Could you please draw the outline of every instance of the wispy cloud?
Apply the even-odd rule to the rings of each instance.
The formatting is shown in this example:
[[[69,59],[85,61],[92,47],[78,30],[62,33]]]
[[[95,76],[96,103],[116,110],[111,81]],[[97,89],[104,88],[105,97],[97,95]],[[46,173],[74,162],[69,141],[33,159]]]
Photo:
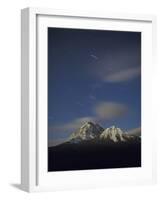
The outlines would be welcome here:
[[[103,82],[102,83],[110,82],[111,83],[115,83],[123,82],[135,79],[136,77],[140,76],[141,72],[141,68],[140,49],[136,49],[134,52],[134,49],[132,47],[129,49],[122,49],[121,51],[119,50],[115,52],[112,51],[112,53],[106,52],[102,56],[97,62],[93,63],[92,64],[91,76],[95,76],[93,77],[100,79],[98,80]]]
[[[48,147],[54,146],[58,145],[67,141],[67,138],[60,138],[58,139],[48,140]]]
[[[68,122],[64,124],[55,125],[50,127],[49,126],[49,131],[55,133],[53,132],[58,132],[62,133],[67,132],[71,132],[77,129],[86,122],[90,121],[94,121],[95,120],[94,117],[86,116],[88,117],[81,117]]]
[[[128,110],[127,106],[123,104],[112,102],[101,102],[95,106],[94,110],[98,119],[101,120],[107,120],[116,119],[116,118],[124,116],[126,114]]]
[[[108,120],[112,120],[117,118],[122,117],[127,113],[128,109],[126,105],[118,103],[112,102],[98,102],[93,108],[94,116],[88,116],[77,118],[66,123],[54,125],[49,127],[49,132],[52,133],[50,134],[55,133],[60,136],[60,139],[66,132],[66,135],[70,134],[74,131],[79,128],[85,123],[89,121],[99,122],[101,121]]]
[[[104,74],[102,78],[104,82],[112,82],[110,83],[119,82],[128,81],[133,79],[137,77],[141,74],[141,69],[139,68],[127,68],[129,69],[124,69],[111,72],[108,73],[108,72]]]
[[[90,55],[93,59],[98,60],[98,57],[96,55],[92,54]]]
[[[128,134],[137,136],[141,136],[141,127],[137,127],[139,128],[135,128],[128,131]]]

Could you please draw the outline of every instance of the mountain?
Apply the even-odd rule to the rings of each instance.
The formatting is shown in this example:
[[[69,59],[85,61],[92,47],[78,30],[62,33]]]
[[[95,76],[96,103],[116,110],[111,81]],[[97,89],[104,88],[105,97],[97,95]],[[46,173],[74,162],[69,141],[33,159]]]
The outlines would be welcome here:
[[[130,134],[117,127],[113,126],[110,126],[112,127],[106,129],[102,128],[99,124],[96,124],[92,122],[87,122],[83,125],[73,133],[71,135],[68,141],[68,142],[73,143],[78,143],[87,141],[89,142],[93,141],[97,142],[110,143],[130,142],[131,141],[140,140],[140,138],[138,134],[133,134],[139,131],[141,130],[139,129],[133,130],[131,134]]]
[[[104,130],[99,124],[96,124],[92,122],[86,122],[85,124],[78,129],[73,133],[71,135],[69,139],[70,142],[77,143],[81,141],[90,140],[98,138],[100,135]]]
[[[106,142],[112,142],[116,143],[121,142],[126,142],[133,141],[139,138],[136,137],[138,136],[130,135],[126,133],[122,130],[121,129],[114,126],[111,127],[106,129],[101,133],[100,138],[102,140]]]
[[[133,167],[141,167],[141,137],[135,136],[125,132],[119,128],[113,126],[109,128],[105,129],[98,124],[91,122],[87,122],[74,132],[67,141],[55,146],[48,146],[48,171],[61,171],[74,170],[97,169],[118,168]]]

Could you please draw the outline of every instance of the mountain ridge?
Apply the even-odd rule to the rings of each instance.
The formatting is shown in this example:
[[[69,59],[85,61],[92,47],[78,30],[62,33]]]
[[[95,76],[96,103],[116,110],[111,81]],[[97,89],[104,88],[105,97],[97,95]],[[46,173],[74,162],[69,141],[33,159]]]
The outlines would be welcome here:
[[[78,143],[86,141],[94,140],[106,142],[120,143],[121,142],[127,142],[135,140],[139,140],[140,136],[132,134],[128,134],[128,133],[124,131],[120,128],[113,126],[110,127],[105,129],[97,123],[91,122],[90,121],[83,124],[83,125],[70,135],[69,140],[68,138],[68,143]]]
[[[71,135],[67,141],[56,146],[50,147],[48,149],[48,171],[63,171],[74,170],[97,169],[110,168],[141,167],[141,138],[137,136],[130,135],[121,129],[114,126],[105,129],[99,125],[91,122],[87,122],[74,132]]]

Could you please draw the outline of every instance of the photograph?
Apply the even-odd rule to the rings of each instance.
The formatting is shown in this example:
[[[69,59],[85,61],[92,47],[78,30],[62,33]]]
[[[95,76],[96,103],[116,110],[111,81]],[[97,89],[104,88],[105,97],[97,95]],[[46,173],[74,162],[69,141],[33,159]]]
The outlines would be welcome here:
[[[80,170],[108,169],[123,168],[141,167],[141,139],[141,45],[141,32],[131,31],[89,29],[48,27],[47,33],[48,41],[48,114],[47,118],[48,128],[47,132],[48,136],[48,172]]]

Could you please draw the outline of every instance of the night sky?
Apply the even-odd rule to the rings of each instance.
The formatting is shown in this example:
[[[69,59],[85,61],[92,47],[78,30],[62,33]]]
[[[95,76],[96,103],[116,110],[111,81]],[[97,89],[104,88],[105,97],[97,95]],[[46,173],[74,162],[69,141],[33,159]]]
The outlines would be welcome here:
[[[93,121],[100,124],[105,128],[114,125],[121,128],[126,131],[136,128],[141,127],[141,33],[137,32],[110,31],[94,30],[69,29],[57,28],[48,28],[48,137],[50,141],[57,140],[63,141],[65,139],[75,130],[87,121]]]

